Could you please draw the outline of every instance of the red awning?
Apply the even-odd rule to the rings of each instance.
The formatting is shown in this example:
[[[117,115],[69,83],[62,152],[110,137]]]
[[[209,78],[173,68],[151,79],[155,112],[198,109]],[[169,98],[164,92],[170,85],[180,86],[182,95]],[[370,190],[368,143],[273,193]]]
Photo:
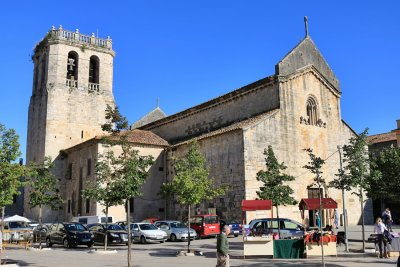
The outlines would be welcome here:
[[[319,209],[320,203],[320,202],[319,198],[310,198],[308,199],[306,198],[301,200],[299,204],[299,209],[302,210],[315,210]],[[322,198],[322,209],[333,209],[337,208],[337,202],[331,198]]]
[[[272,206],[272,200],[242,200],[242,211],[247,211],[264,210],[271,210]]]

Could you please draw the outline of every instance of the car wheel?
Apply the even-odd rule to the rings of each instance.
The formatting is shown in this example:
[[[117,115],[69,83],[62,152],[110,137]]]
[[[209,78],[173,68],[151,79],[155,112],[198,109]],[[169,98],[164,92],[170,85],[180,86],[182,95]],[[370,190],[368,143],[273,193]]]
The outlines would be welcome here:
[[[172,242],[178,241],[177,240],[177,238],[175,234],[171,234],[170,239]]]
[[[65,248],[70,248],[71,247],[66,237],[63,241],[63,244]]]
[[[140,243],[145,244],[146,242],[146,238],[143,236],[141,236],[140,239]]]
[[[46,239],[46,246],[50,248],[51,246],[52,248],[52,244],[49,237]]]
[[[91,243],[87,245],[89,249],[90,248],[93,246],[93,243]]]
[[[235,234],[234,237],[238,237],[238,234]]]
[[[201,239],[201,237],[200,232],[196,232],[197,234],[197,239]]]
[[[160,243],[164,243],[166,241],[160,241]]]

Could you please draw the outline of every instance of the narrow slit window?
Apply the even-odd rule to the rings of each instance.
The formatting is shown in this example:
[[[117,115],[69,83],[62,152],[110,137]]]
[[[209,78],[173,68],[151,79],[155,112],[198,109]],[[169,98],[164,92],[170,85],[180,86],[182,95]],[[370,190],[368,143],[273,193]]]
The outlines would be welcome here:
[[[306,110],[307,111],[308,123],[311,125],[317,125],[318,119],[318,109],[317,104],[314,98],[313,97],[309,97],[307,101],[307,105]]]

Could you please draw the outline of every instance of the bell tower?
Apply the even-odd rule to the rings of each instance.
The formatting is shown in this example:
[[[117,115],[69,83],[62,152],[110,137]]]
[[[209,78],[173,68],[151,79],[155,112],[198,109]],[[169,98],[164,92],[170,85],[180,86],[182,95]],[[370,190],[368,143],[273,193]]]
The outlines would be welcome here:
[[[112,42],[110,38],[104,39],[99,38],[94,35],[85,35],[76,30],[75,32],[64,30],[61,26],[57,29],[53,26],[44,38],[36,45],[32,59],[34,63],[34,75],[32,89],[32,94],[29,105],[27,147],[27,163],[32,161],[39,162],[46,156],[51,156],[54,161],[61,150],[76,145],[102,133],[101,126],[104,122],[106,105],[115,106],[112,88],[113,70],[113,60],[115,53],[112,49]]]
[[[59,150],[66,149],[86,141],[102,133],[101,125],[105,123],[105,112],[107,105],[115,106],[112,87],[113,79],[113,61],[115,53],[112,49],[112,41],[109,37],[105,39],[99,38],[94,35],[82,35],[79,30],[73,31],[64,30],[61,26],[57,29],[53,26],[44,38],[36,45],[32,59],[34,66],[32,93],[29,106],[27,140],[26,163],[35,162],[40,162],[46,157],[51,157],[55,164],[54,173],[62,182],[65,162]],[[38,213],[37,209],[32,209],[29,205],[29,188],[26,189],[24,203],[24,215],[36,219]],[[58,214],[47,209],[43,211],[43,217],[50,221],[58,219]]]

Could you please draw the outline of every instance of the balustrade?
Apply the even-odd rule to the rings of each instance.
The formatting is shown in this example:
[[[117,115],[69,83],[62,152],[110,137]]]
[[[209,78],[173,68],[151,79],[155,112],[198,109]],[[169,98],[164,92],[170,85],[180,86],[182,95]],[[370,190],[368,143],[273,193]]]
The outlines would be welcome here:
[[[97,83],[89,83],[88,86],[88,90],[92,92],[99,92],[99,84]]]
[[[61,26],[57,29],[53,26],[51,32],[50,30],[50,35],[52,39],[59,40],[67,40],[73,42],[81,43],[86,45],[95,46],[103,48],[112,49],[112,41],[110,37],[106,39],[99,38],[97,37],[93,34],[91,36],[82,34],[77,29],[75,32],[71,31],[64,30]]]
[[[78,87],[78,83],[77,80],[66,79],[66,86],[72,88],[76,88]]]

